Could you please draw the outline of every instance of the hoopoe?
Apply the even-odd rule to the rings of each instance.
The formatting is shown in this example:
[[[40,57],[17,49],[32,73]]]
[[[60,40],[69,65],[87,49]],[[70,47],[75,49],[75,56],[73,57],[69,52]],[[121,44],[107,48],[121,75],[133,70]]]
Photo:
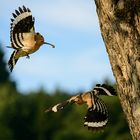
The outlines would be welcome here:
[[[99,97],[99,95],[106,95],[111,96],[116,95],[115,89],[112,87],[105,84],[102,85],[98,84],[97,84],[95,88],[91,91],[86,92],[79,95],[72,96],[71,98],[67,100],[57,104],[52,107],[48,108],[50,109],[45,110],[45,112],[57,112],[62,109],[69,104],[75,103],[80,105],[86,103],[88,108],[87,113],[84,119],[84,126],[86,126],[91,130],[95,130],[97,131],[102,129],[107,125],[108,121],[108,112],[107,108],[105,104]]]
[[[37,32],[36,34],[34,27],[35,18],[33,17],[30,9],[24,6],[21,8],[20,6],[17,11],[16,9],[14,14],[13,12],[13,17],[11,20],[10,36],[11,44],[11,48],[15,49],[14,50],[8,62],[9,68],[12,73],[12,71],[15,65],[20,57],[27,56],[27,58],[29,58],[29,54],[31,54],[35,52],[39,49],[41,45],[46,44],[50,45],[54,48],[55,46],[51,44],[44,41],[44,37],[39,33]]]

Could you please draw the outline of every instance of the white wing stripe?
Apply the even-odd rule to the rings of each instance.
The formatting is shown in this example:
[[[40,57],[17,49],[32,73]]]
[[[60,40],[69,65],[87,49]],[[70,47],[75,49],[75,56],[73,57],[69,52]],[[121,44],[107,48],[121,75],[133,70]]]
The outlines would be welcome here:
[[[12,36],[12,40],[13,48],[19,49],[20,47],[16,45],[15,41],[13,37],[13,34]]]
[[[15,41],[20,48],[24,46],[20,43],[21,41],[22,42],[21,33],[17,34],[19,33],[15,34],[14,33],[15,37],[16,40]],[[20,40],[20,41],[19,41],[19,40]]]
[[[105,88],[96,86],[95,88],[101,89],[105,91],[105,93],[109,96],[114,96],[109,92],[110,91]]]
[[[102,127],[106,125],[108,121],[108,118],[107,120],[100,122],[85,122],[84,125],[87,125],[89,127]]]
[[[27,12],[22,13],[15,18],[12,25],[12,28],[14,28],[17,23],[23,19],[27,17],[32,15],[32,13],[27,11]]]

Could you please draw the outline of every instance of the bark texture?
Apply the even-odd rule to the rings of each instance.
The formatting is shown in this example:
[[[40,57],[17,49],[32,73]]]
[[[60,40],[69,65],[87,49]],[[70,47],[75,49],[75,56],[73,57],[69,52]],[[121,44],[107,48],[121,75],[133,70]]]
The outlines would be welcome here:
[[[113,72],[114,75],[116,79],[117,85],[118,93],[122,106],[124,112],[127,118],[130,130],[133,140],[140,140],[140,0],[95,0],[96,5],[97,9],[97,14],[98,14],[101,31],[102,36],[108,53]]]

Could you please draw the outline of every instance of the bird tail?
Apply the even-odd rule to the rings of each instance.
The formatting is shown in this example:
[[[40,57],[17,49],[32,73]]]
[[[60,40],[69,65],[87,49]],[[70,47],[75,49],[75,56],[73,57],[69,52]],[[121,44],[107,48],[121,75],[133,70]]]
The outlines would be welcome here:
[[[17,54],[18,50],[14,50],[16,51],[12,51],[14,52],[12,53],[10,58],[8,62],[8,65],[11,72],[12,72],[12,71],[18,60],[19,59],[15,58],[16,54]]]
[[[89,130],[90,129],[94,131],[102,130],[106,125],[108,121],[108,113],[107,108],[103,101],[97,97],[93,97],[95,98],[94,101],[95,103],[92,107],[88,108],[87,114],[86,115],[84,119],[85,119],[84,126],[87,126]]]

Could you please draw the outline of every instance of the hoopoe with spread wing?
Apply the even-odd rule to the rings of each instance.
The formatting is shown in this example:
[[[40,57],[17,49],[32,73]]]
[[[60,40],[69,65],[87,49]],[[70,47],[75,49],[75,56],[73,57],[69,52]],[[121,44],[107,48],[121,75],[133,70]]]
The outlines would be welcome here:
[[[17,11],[16,9],[14,14],[13,12],[13,18],[11,19],[10,38],[11,42],[11,46],[10,47],[14,49],[14,50],[8,62],[8,63],[10,70],[11,71],[12,71],[15,65],[20,57],[27,56],[27,58],[29,58],[29,54],[31,54],[35,52],[39,49],[41,45],[46,44],[50,45],[54,48],[55,46],[51,44],[44,41],[44,37],[39,33],[38,32],[36,33],[34,28],[34,24],[35,20],[34,17],[33,17],[30,9],[24,6],[21,8],[20,6]]]
[[[95,88],[91,91],[86,92],[79,95],[73,96],[69,99],[54,106],[49,108],[44,112],[58,112],[58,111],[63,109],[66,105],[73,103],[80,104],[78,105],[86,103],[88,108],[87,113],[84,119],[84,126],[86,126],[89,128],[87,129],[95,130],[99,130],[103,129],[106,125],[108,121],[108,111],[106,106],[104,102],[99,97],[99,95],[106,95],[111,96],[116,95],[115,89],[112,87],[105,84],[102,85],[98,84],[97,84]]]

